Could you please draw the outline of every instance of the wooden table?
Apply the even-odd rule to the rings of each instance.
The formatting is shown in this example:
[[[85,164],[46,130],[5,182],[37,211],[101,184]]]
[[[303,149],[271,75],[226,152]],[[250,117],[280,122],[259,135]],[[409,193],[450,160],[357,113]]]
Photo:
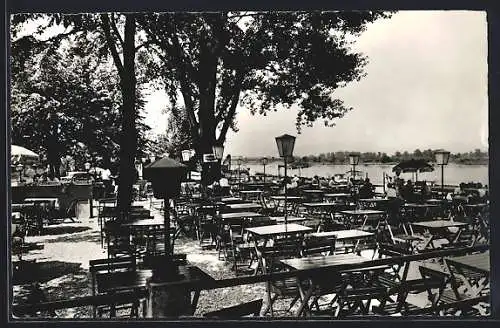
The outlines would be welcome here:
[[[152,270],[137,270],[135,271],[117,272],[101,273],[96,275],[97,290],[101,293],[112,293],[125,290],[141,289],[146,288],[147,280],[152,277]],[[205,283],[215,281],[212,277],[196,266],[189,266],[179,266],[179,274],[175,282],[188,283],[192,284],[192,288],[188,287],[187,292],[194,291],[194,293],[191,304],[193,314],[195,311],[201,290],[201,286]]]
[[[310,218],[302,217],[288,216],[287,218],[287,222],[290,223],[298,223],[307,221]],[[284,216],[280,216],[278,217],[272,217],[270,218],[274,220],[279,224],[284,224],[285,222],[285,218]]]
[[[366,226],[367,222],[375,217],[377,221],[377,224],[375,228],[378,228],[380,221],[380,217],[385,217],[386,212],[378,210],[365,209],[345,210],[340,212],[346,219],[343,223],[348,227],[353,228],[358,226],[362,229]],[[362,219],[362,223],[360,225],[360,219]]]
[[[259,213],[255,212],[235,212],[233,213],[222,213],[220,214],[220,218],[223,220],[240,219],[245,218],[262,217],[263,215]]]
[[[287,208],[291,203],[292,207],[291,212],[297,214],[298,210],[298,205],[302,202],[304,198],[299,196],[288,196],[287,194],[286,198],[287,202]],[[285,209],[284,206],[285,196],[283,195],[279,195],[275,196],[271,196],[270,199],[274,202],[275,206],[274,206],[276,209],[283,208],[283,212],[289,209]]]
[[[164,219],[160,219],[148,218],[150,219],[145,219],[135,220],[121,224],[125,227],[136,228],[143,228],[154,227],[163,226],[164,224]]]
[[[403,205],[403,207],[407,213],[409,213],[410,214],[406,215],[406,219],[410,222],[420,221],[424,218],[428,218],[429,217],[434,216],[435,213],[431,212],[432,210],[440,208],[442,206],[435,204],[427,204],[407,203]]]
[[[305,189],[301,191],[301,192],[305,199],[307,199],[309,202],[313,202],[320,201],[323,199],[323,195],[325,192],[324,190],[316,189]]]
[[[342,203],[334,202],[308,202],[301,204],[305,207],[310,210],[315,209],[320,209],[324,210],[325,209],[330,209],[328,210],[334,209],[340,205],[344,205]]]
[[[458,235],[462,229],[468,225],[468,223],[451,221],[449,220],[433,220],[435,221],[418,222],[412,223],[412,226],[416,226],[425,229],[425,231],[429,232],[429,236],[424,237],[424,242],[423,249],[430,247],[435,249],[433,241],[440,238],[446,238],[451,243]],[[448,228],[458,228],[458,231],[455,233],[450,233]],[[412,233],[413,235],[413,228]]]
[[[429,199],[425,201],[425,202],[429,204],[440,205],[449,203],[451,202],[446,199]]]
[[[451,275],[454,276],[457,274],[462,277],[467,288],[472,297],[476,297],[480,294],[482,290],[488,286],[491,266],[490,263],[490,254],[488,250],[486,252],[477,254],[455,257],[445,259],[445,262]],[[471,276],[470,272],[476,273],[480,275],[480,278]],[[460,294],[455,289],[456,298],[460,298]],[[472,280],[476,280],[473,283]]]
[[[260,200],[261,197],[263,193],[263,191],[259,190],[243,190],[239,192],[241,196],[244,200]]]
[[[302,270],[324,268],[329,268],[333,270],[347,264],[361,264],[372,260],[352,253],[347,254],[343,254],[322,256],[314,256],[301,258],[287,259],[281,260],[281,263],[292,270]],[[298,284],[301,300],[301,304],[296,313],[296,317],[302,315],[307,306],[308,302],[317,286],[319,282],[313,277],[309,277],[309,287],[306,291],[304,288],[304,284],[299,282]],[[382,266],[379,266],[361,269],[364,271],[371,271],[382,272],[388,268],[387,264]],[[329,283],[333,284],[341,284],[332,279]],[[351,270],[338,270],[339,273],[346,271],[350,272]]]
[[[39,204],[51,204],[49,205],[58,210],[59,206],[59,199],[57,198],[25,198],[24,201],[26,203],[32,203],[36,205]]]
[[[303,200],[303,197],[297,196],[287,196],[286,199],[291,202],[295,202]],[[273,200],[278,201],[283,201],[285,200],[285,196],[283,195],[278,195],[277,196],[273,196],[269,197]]]
[[[288,236],[299,235],[303,237],[304,234],[313,230],[312,228],[293,223],[285,224],[280,224],[248,228],[244,229],[253,236],[254,244],[255,249],[257,253],[261,253],[260,250],[266,248],[269,241],[273,238],[277,236]],[[263,267],[263,263],[262,258],[258,257],[257,266],[254,271],[254,275],[256,275],[259,269]]]
[[[351,194],[345,193],[325,193],[323,196],[324,200],[332,199],[336,201],[341,200],[346,200],[346,199],[351,197]]]
[[[353,229],[343,230],[325,232],[321,232],[311,233],[310,236],[320,238],[333,238],[337,241],[345,242],[353,240],[357,242],[354,246],[353,251],[356,252],[358,248],[360,241],[368,239],[375,238],[375,234],[374,233],[361,230]]]
[[[481,203],[479,204],[468,204],[464,205],[464,207],[466,210],[466,214],[472,216],[480,216],[481,211],[489,205],[485,203]]]
[[[60,206],[58,198],[48,197],[31,197],[29,198],[25,198],[23,203],[20,209],[23,216],[25,227],[27,231],[32,231],[38,235],[42,234],[44,223],[51,223],[58,217]],[[14,210],[16,206],[13,206],[13,212]],[[73,218],[70,219],[74,222]]]
[[[300,233],[301,234],[312,231],[312,228],[292,223],[285,225],[281,224],[265,226],[249,228],[246,229],[247,231],[257,237],[263,238],[264,239],[268,239],[278,235],[287,235]]]
[[[316,189],[304,189],[306,190],[302,190],[302,192],[312,194],[323,194],[324,192],[324,190]]]
[[[391,201],[389,199],[381,198],[368,198],[366,199],[360,199],[357,201],[361,204],[359,205],[365,205],[362,207],[371,208],[381,208],[379,207],[387,204]]]
[[[257,210],[261,209],[263,207],[259,204],[253,203],[234,203],[236,204],[231,204],[225,205],[225,208],[234,211],[240,211],[244,210],[248,211]]]
[[[314,237],[335,237],[336,240],[344,240],[355,239],[370,238],[375,236],[375,234],[374,233],[361,230],[354,229],[350,229],[348,230],[343,230],[324,232],[319,232],[311,233],[310,235]]]
[[[332,190],[338,190],[347,189],[349,186],[346,184],[337,184],[335,185],[327,187]]]
[[[243,199],[242,199],[238,197],[223,197],[225,198],[221,198],[221,202],[225,204],[225,205],[238,203],[242,203]]]
[[[225,223],[229,225],[237,224],[241,224],[244,221],[251,225],[261,220],[266,222],[269,221],[269,218],[265,216],[260,213],[254,212],[235,212],[233,213],[221,213],[219,216],[221,220]]]

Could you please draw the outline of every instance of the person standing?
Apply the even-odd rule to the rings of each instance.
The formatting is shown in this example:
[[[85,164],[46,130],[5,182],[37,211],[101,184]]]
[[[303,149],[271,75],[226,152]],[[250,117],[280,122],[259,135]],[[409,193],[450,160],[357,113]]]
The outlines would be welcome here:
[[[106,198],[108,194],[112,193],[111,192],[112,183],[111,176],[111,172],[109,168],[108,168],[101,170],[101,178],[104,185],[104,198]]]

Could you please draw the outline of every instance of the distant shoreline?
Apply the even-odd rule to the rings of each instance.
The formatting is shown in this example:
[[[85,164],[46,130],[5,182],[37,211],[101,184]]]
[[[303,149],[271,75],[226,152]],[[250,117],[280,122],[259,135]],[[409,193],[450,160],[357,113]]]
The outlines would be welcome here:
[[[485,161],[471,162],[472,161],[464,162],[451,162],[451,160],[449,164],[472,166],[480,166],[489,165],[489,161]],[[360,166],[381,165],[393,166],[398,164],[398,162],[388,162],[384,163],[380,162],[368,162],[366,163],[361,163],[356,166]],[[346,165],[350,166],[350,163],[342,163],[320,162],[307,162],[310,166],[321,165]],[[261,159],[252,159],[248,158],[247,160],[243,159],[243,163],[260,164],[261,166]],[[268,163],[266,165],[277,162],[281,163],[283,161],[280,159],[268,159]],[[432,162],[428,162],[432,165],[436,164]]]

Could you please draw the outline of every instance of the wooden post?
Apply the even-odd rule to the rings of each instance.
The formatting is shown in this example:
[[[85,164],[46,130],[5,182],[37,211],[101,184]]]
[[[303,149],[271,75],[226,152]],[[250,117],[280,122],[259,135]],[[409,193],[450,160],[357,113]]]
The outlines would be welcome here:
[[[166,257],[171,255],[170,250],[170,215],[169,211],[170,207],[169,200],[168,198],[164,198],[164,228],[165,232],[164,233],[165,253]]]

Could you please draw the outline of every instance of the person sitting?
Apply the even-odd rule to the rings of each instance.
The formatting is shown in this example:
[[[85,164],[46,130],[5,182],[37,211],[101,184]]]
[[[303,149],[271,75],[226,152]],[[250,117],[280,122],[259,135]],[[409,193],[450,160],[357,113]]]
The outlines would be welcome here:
[[[320,181],[319,182],[319,177],[316,175],[315,175],[312,180],[312,186],[314,186],[319,187]]]
[[[222,196],[228,196],[231,194],[229,182],[227,178],[225,177],[221,177],[220,181],[219,179],[219,184],[222,192]]]
[[[288,176],[286,180],[287,181],[283,180],[283,187],[282,191],[283,195],[285,192],[285,188],[284,187],[286,183],[287,193],[292,195],[296,194],[298,186],[298,182],[296,181],[295,181],[289,177]]]
[[[421,196],[422,200],[426,200],[430,195],[430,191],[429,187],[426,182],[427,181],[423,181],[421,188]]]
[[[374,196],[374,187],[371,183],[369,179],[370,178],[366,178],[362,186],[360,187],[359,192],[359,198],[362,199],[366,199],[373,198]]]
[[[330,187],[334,187],[336,184],[334,177],[331,177],[328,183],[329,188]]]
[[[406,184],[402,187],[401,194],[402,198],[406,201],[408,202],[412,202],[414,199],[414,188],[411,180],[408,180]]]

